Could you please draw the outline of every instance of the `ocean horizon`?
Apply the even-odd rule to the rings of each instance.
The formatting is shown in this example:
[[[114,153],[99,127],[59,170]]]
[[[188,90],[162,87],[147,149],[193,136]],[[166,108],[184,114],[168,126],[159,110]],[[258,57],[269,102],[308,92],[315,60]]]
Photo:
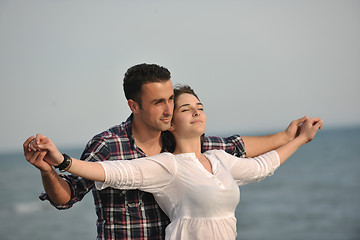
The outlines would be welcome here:
[[[319,240],[351,240],[360,239],[360,142],[358,138],[360,134],[360,127],[351,127],[347,128],[323,130],[319,132],[314,140],[300,149],[270,177],[258,183],[251,184],[241,187],[241,200],[236,211],[238,239],[255,240],[259,239],[278,240],[298,240],[302,239]],[[0,153],[0,190],[1,194],[0,203],[0,238],[9,240],[76,239],[82,240],[89,239],[96,239],[96,216],[91,192],[81,201],[68,210],[56,210],[47,202],[42,202],[37,198],[43,190],[39,171],[27,163],[19,147],[19,151],[11,153]],[[79,157],[83,149],[78,147],[73,149],[62,149],[72,156]]]

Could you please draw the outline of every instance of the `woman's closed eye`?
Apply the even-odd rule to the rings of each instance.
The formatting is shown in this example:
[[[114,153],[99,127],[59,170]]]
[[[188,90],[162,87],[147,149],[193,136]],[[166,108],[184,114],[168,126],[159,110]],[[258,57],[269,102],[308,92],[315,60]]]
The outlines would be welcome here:
[[[182,109],[181,112],[185,112],[190,111],[190,109]],[[197,111],[204,111],[204,109],[202,108],[198,108]]]

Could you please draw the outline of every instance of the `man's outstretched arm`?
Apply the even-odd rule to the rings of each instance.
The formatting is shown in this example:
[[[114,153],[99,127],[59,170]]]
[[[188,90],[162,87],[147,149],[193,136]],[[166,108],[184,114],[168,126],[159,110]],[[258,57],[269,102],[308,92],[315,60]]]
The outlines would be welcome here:
[[[71,196],[71,191],[69,186],[67,182],[57,174],[57,173],[48,162],[44,161],[45,155],[48,153],[45,151],[37,151],[33,148],[31,148],[31,141],[37,140],[32,136],[25,141],[23,145],[24,154],[27,161],[40,170],[43,184],[45,190],[52,202],[59,205],[66,204],[70,200]],[[38,138],[42,136],[37,136]]]
[[[302,118],[292,121],[288,127],[284,131],[270,135],[262,136],[242,136],[244,143],[247,157],[254,157],[267,152],[275,149],[286,144],[297,136],[299,127],[307,118],[307,116],[302,117]]]

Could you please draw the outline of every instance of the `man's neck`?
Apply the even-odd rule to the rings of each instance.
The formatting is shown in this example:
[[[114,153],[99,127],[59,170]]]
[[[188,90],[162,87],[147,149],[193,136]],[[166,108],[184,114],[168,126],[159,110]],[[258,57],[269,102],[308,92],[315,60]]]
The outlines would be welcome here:
[[[138,147],[148,156],[150,156],[155,155],[160,153],[162,149],[162,146],[161,131],[152,130],[145,127],[136,123],[135,119],[133,119],[132,124],[132,131],[135,142]]]

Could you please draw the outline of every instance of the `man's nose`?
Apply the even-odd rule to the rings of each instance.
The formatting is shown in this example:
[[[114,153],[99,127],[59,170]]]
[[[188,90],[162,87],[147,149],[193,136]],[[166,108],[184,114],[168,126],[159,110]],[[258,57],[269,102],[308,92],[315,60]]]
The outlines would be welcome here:
[[[165,104],[164,113],[166,115],[172,115],[173,113],[173,106],[174,108],[173,104],[168,102],[168,103]]]

